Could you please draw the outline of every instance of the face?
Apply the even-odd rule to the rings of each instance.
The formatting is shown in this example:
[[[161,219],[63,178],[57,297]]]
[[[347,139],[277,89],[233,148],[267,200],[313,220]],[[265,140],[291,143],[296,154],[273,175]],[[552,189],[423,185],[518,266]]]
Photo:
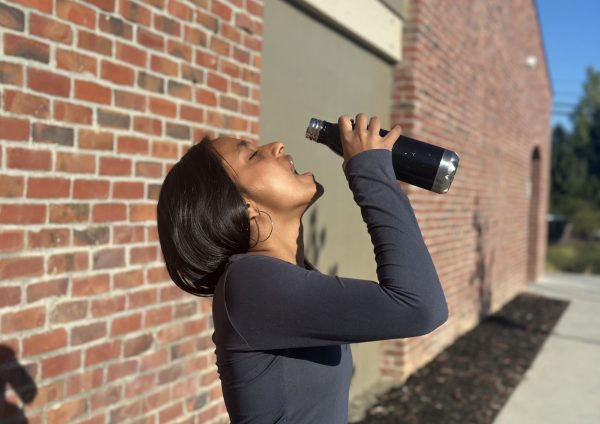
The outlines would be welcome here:
[[[259,208],[282,215],[290,214],[294,215],[301,214],[323,194],[324,190],[311,173],[298,174],[291,163],[292,157],[286,153],[282,142],[274,142],[259,146],[255,142],[226,137],[221,137],[212,141],[213,146],[225,160],[224,166],[246,201],[255,202]]]

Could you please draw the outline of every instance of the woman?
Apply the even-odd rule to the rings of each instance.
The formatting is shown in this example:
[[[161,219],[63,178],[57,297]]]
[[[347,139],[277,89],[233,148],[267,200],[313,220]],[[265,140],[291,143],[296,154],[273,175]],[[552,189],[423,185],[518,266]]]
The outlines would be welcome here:
[[[310,172],[300,175],[294,171],[292,158],[285,154],[283,142],[275,142],[262,146],[228,137],[206,139],[191,148],[171,170],[164,181],[158,201],[158,228],[161,247],[169,275],[178,286],[194,295],[213,295],[213,339],[225,404],[232,423],[304,423],[345,424],[348,420],[348,395],[352,372],[351,343],[419,336],[431,332],[447,320],[448,312],[445,297],[410,203],[396,180],[391,159],[391,148],[402,131],[397,125],[383,138],[379,137],[380,120],[359,113],[353,130],[349,117],[343,114],[338,120],[344,155],[342,167],[372,240],[379,282],[321,274],[305,260],[301,219],[304,213],[323,193],[323,189]]]

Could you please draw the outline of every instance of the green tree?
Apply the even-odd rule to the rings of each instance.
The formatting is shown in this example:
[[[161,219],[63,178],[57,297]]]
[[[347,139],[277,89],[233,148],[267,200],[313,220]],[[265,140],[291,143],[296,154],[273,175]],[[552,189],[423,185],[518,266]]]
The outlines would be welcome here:
[[[569,133],[560,124],[554,127],[552,137],[551,178],[550,210],[555,213],[561,213],[567,216],[574,226],[574,233],[586,239],[593,231],[600,229],[600,73],[589,66],[583,88],[583,94],[570,117],[574,129]]]

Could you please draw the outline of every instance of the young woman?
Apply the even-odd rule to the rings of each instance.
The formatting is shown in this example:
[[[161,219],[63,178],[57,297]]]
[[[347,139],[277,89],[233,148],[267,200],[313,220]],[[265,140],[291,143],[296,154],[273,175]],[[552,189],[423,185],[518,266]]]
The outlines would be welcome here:
[[[206,139],[192,147],[168,173],[161,189],[158,204],[158,230],[162,252],[170,277],[180,287],[193,295],[212,296],[215,351],[225,404],[232,423],[301,423],[346,424],[348,420],[348,396],[352,373],[351,343],[419,336],[430,333],[448,319],[447,303],[436,271],[409,201],[395,177],[391,159],[391,148],[402,131],[397,125],[383,138],[379,136],[380,120],[359,113],[353,130],[349,116],[343,115],[338,118],[344,154],[342,168],[371,238],[379,282],[321,274],[304,257],[301,216],[325,191],[311,173],[298,174],[294,169],[293,158],[285,152],[283,142],[262,145],[227,137]]]

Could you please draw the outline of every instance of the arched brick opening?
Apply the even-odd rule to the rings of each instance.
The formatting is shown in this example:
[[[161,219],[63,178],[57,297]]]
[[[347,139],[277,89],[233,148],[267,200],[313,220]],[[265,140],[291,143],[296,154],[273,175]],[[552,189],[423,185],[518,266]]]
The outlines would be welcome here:
[[[537,281],[538,269],[537,271],[539,260],[538,256],[539,248],[539,234],[540,216],[539,212],[540,208],[540,179],[541,175],[540,168],[540,151],[537,145],[533,150],[530,162],[530,178],[528,186],[529,207],[528,244],[528,248],[527,253],[528,257],[527,266],[527,282],[530,283]]]

